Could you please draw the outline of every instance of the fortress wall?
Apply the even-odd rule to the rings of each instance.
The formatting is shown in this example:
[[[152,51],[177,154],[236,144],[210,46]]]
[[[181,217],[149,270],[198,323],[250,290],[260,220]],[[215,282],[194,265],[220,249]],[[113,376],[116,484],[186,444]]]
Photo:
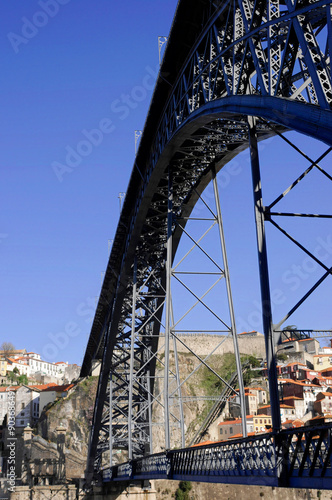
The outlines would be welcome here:
[[[207,355],[216,348],[215,354],[222,355],[226,353],[234,352],[233,341],[231,337],[227,337],[215,334],[182,334],[177,337],[183,342],[199,356]],[[259,335],[261,336],[245,337],[238,336],[238,341],[240,353],[243,354],[253,355],[259,358],[265,358],[265,344],[264,335]],[[190,351],[177,339],[177,351],[183,353],[190,353]],[[161,337],[159,341],[160,346],[164,344],[164,337]],[[170,343],[170,350],[173,351],[173,340]]]

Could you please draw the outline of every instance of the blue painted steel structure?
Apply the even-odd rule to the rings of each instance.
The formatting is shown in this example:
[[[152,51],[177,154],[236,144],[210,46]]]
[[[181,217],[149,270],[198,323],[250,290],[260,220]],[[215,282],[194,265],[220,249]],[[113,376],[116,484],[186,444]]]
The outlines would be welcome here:
[[[332,489],[332,470],[331,465],[332,443],[331,439],[332,425],[318,428],[296,429],[281,431],[278,435],[268,434],[262,434],[254,437],[177,450],[161,453],[102,470],[103,481],[128,481],[150,479],[162,479],[228,483],[233,484],[245,484],[299,488]]]
[[[106,454],[111,462],[113,450],[127,450],[131,461],[112,470],[112,479],[127,479],[133,475],[141,478],[158,476],[159,461],[170,466],[173,479],[197,477],[235,482],[261,477],[262,484],[305,485],[307,477],[321,488],[330,486],[330,427],[320,429],[318,441],[311,431],[281,432],[274,355],[275,332],[332,271],[275,223],[277,215],[320,217],[319,214],[285,214],[270,211],[311,170],[318,169],[331,181],[331,176],[318,164],[331,150],[330,146],[297,180],[268,207],[264,206],[261,194],[257,142],[287,130],[294,130],[332,145],[332,90],[330,60],[332,52],[332,15],[331,0],[233,0],[192,2],[180,0],[178,5],[124,202],[81,372],[82,376],[88,375],[96,358],[102,363],[91,434],[86,481],[91,482],[95,473],[101,470]],[[192,450],[168,452],[164,455],[152,456],[152,405],[156,401],[154,376],[158,357],[158,342],[164,305],[168,313],[169,330],[166,343],[176,336],[171,319],[169,280],[173,260],[187,221],[200,195],[215,174],[236,155],[250,145],[251,152],[257,223],[260,227],[257,236],[263,304],[270,303],[264,227],[266,222],[271,222],[321,266],[325,273],[300,301],[291,308],[284,319],[273,325],[271,311],[263,307],[274,433],[268,436]],[[210,469],[199,469],[202,457],[211,452]],[[236,328],[223,323],[236,342]],[[224,254],[222,274],[228,280],[227,262]],[[247,459],[246,454],[252,445],[258,451]],[[222,230],[218,206],[214,218]],[[170,412],[165,410],[166,434]],[[146,475],[140,473],[147,467]]]

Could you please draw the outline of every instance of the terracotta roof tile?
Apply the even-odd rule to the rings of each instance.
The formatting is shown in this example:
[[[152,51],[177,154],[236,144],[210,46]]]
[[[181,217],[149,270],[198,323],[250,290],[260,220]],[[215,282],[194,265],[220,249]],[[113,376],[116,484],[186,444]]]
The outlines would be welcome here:
[[[66,392],[70,390],[75,384],[57,385],[55,384],[51,387],[46,388],[42,391],[44,392],[49,391],[62,392]]]

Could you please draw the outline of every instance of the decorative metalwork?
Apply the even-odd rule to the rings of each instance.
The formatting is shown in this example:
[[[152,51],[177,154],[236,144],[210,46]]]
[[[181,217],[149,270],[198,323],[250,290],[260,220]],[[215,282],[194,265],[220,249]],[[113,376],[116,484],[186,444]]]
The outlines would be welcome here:
[[[269,486],[331,489],[332,481],[332,468],[331,464],[332,444],[331,438],[332,424],[316,428],[298,429],[283,431],[277,435],[273,434],[263,434],[255,437],[216,443],[211,445],[197,446],[181,450],[175,450],[132,461],[130,464],[124,464],[103,470],[104,478],[111,476],[113,480],[137,480],[150,478],[199,481],[220,482],[235,484],[252,484]]]

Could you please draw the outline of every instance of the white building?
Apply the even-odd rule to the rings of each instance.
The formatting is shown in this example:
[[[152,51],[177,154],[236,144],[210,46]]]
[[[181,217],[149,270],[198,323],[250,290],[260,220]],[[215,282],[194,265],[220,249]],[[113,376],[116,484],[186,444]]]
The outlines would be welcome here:
[[[30,375],[30,369],[29,365],[24,357],[14,358],[12,358],[8,357],[7,359],[6,357],[7,365],[7,371],[13,371],[16,367],[20,375],[26,375],[28,378]]]
[[[0,425],[4,424],[3,423],[3,420],[7,414],[8,413],[9,405],[8,406],[9,401],[13,401],[12,400],[8,395],[9,390],[10,391],[15,394],[18,388],[19,387],[0,387]]]
[[[60,379],[64,376],[65,368],[69,364],[62,362],[56,363],[52,363],[45,361],[41,360],[40,355],[36,353],[31,352],[26,355],[22,357],[12,360],[12,366],[11,370],[16,366],[21,374],[23,373],[30,377],[37,373],[48,376],[53,377],[56,379]]]
[[[70,391],[75,385],[76,384],[67,384],[63,385],[56,385],[50,386],[42,390],[40,394],[40,415],[44,407],[48,404],[53,402],[57,399],[61,398],[62,397],[66,397]]]

